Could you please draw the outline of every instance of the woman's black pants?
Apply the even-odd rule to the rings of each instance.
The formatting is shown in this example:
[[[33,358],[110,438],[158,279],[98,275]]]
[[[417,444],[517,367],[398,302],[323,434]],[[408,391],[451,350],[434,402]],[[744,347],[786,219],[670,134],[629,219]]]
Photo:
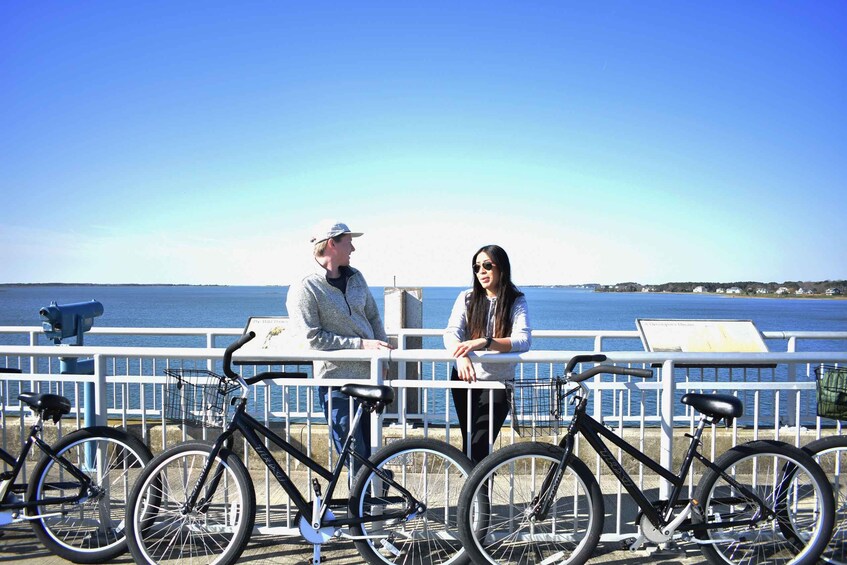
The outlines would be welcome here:
[[[489,445],[496,439],[510,409],[508,393],[506,389],[488,390],[471,390],[459,388],[452,388],[451,393],[458,418],[463,439],[463,452],[470,455],[472,462],[477,463],[489,454]],[[468,429],[468,396],[470,392],[470,439]],[[453,368],[450,380],[459,381],[457,370]],[[492,422],[493,437],[489,438],[489,422]],[[493,411],[490,409],[493,402]],[[470,443],[470,452],[468,448]]]

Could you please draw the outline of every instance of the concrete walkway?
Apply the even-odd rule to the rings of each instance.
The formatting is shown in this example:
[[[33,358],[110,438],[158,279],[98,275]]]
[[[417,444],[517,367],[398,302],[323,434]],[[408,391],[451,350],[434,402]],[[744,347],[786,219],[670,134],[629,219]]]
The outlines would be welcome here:
[[[244,554],[239,560],[239,564],[264,565],[307,565],[312,555],[312,546],[301,542],[298,538],[286,536],[257,536],[253,537]],[[0,529],[0,564],[9,563],[25,565],[69,565],[69,562],[52,554],[37,541],[28,525],[16,524]],[[665,565],[701,565],[707,563],[695,544],[686,544],[677,551],[657,553],[642,551],[633,553],[618,550],[618,544],[601,544],[590,563],[603,563],[609,565],[630,565],[634,560]],[[327,565],[360,565],[364,561],[350,541],[338,540],[323,546],[323,562]],[[129,565],[134,562],[127,553],[112,563]]]

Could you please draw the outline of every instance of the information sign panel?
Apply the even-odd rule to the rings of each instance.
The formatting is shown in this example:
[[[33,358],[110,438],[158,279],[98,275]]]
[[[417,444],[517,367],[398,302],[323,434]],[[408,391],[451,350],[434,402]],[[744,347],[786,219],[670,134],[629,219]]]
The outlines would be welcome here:
[[[645,350],[650,352],[745,353],[769,352],[761,334],[751,320],[705,320],[637,319],[636,324]]]
[[[233,354],[233,363],[237,365],[259,365],[278,364],[269,362],[266,357],[263,361],[254,354],[260,353],[264,356],[283,351],[285,347],[285,333],[288,322],[288,317],[282,316],[255,316],[249,318],[244,333],[251,331],[257,336]],[[285,361],[282,365],[310,365],[311,361]]]

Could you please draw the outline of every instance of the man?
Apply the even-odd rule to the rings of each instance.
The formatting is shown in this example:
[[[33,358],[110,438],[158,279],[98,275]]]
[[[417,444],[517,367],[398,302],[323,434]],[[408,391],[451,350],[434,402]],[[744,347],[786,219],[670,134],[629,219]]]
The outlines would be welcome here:
[[[362,274],[350,266],[350,256],[355,250],[352,239],[364,235],[350,230],[345,223],[334,221],[324,221],[315,226],[311,240],[315,261],[314,270],[291,285],[288,292],[286,303],[291,331],[296,339],[304,339],[312,349],[323,350],[356,349],[391,349],[376,303]],[[319,400],[330,425],[331,436],[336,452],[340,453],[359,403],[355,402],[351,413],[349,398],[335,389],[324,386],[319,388]],[[366,379],[370,377],[370,364],[363,362],[318,362],[314,363],[314,377],[340,379],[338,386],[352,379]],[[354,439],[355,451],[366,458],[371,455],[370,418],[366,416]],[[351,469],[351,474],[355,474],[355,464]]]

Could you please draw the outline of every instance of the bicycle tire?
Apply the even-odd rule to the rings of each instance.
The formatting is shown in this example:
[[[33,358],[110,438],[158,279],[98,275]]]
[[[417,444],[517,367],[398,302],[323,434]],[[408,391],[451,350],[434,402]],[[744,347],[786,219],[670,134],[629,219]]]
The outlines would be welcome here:
[[[786,443],[773,441],[755,441],[736,446],[720,456],[701,478],[694,496],[701,508],[692,514],[695,535],[701,542],[700,549],[711,563],[736,565],[749,563],[773,565],[795,564],[808,565],[815,563],[827,545],[833,522],[834,508],[832,491],[825,474],[808,454]],[[774,506],[774,516],[756,519],[761,510],[757,502],[734,487],[723,476],[723,472]],[[745,520],[755,520],[754,524],[738,524]],[[710,525],[708,529],[696,527]]]
[[[188,513],[183,512],[184,502],[195,486],[198,476],[211,453],[211,446],[198,443],[188,443],[171,448],[154,458],[141,474],[131,492],[127,512],[127,545],[136,563],[181,563],[189,561],[194,564],[212,563],[226,565],[235,563],[249,540],[254,524],[256,508],[254,487],[244,464],[233,452],[222,449],[216,459],[224,473],[206,508],[198,506]],[[207,480],[211,479],[217,467],[213,467]]]
[[[404,439],[392,442],[372,456],[370,460],[377,468],[392,471],[394,480],[402,485],[418,500],[426,505],[426,511],[407,520],[379,520],[351,525],[353,536],[378,536],[374,538],[354,540],[359,553],[372,565],[403,563],[427,565],[461,565],[469,561],[458,536],[456,516],[459,493],[473,465],[469,458],[456,448],[437,440],[424,438],[420,439]],[[371,519],[386,511],[401,511],[407,506],[400,491],[383,481],[370,469],[363,466],[355,480],[349,507],[350,515],[358,518]]]
[[[515,444],[499,450],[482,461],[470,475],[459,499],[460,534],[473,563],[510,564],[537,563],[583,564],[590,558],[600,539],[604,520],[604,504],[600,486],[584,462],[574,458],[565,471],[547,516],[541,520],[531,517],[529,509],[536,503],[548,479],[548,470],[560,463],[565,451],[557,445],[531,442]]]
[[[65,436],[52,447],[57,455],[72,464],[90,478],[98,492],[81,503],[39,505],[28,510],[27,514],[43,517],[29,521],[33,531],[42,544],[55,554],[74,563],[101,563],[113,559],[126,551],[124,519],[127,496],[137,475],[152,458],[150,450],[136,437],[117,429],[97,426],[78,430]],[[46,454],[34,467],[26,493],[27,502],[37,502],[45,499],[77,496],[82,490],[81,483]]]
[[[835,499],[835,523],[830,541],[821,557],[822,560],[833,565],[847,565],[847,437],[839,435],[833,435],[813,441],[803,447],[803,450],[812,455],[827,475],[832,486]]]

